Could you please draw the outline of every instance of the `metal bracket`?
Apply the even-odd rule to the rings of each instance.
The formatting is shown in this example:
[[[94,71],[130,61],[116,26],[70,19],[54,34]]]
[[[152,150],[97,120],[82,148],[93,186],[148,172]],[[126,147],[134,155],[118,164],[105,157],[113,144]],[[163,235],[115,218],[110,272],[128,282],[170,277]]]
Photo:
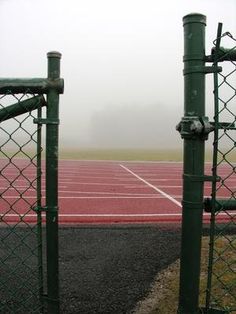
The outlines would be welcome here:
[[[209,74],[212,73],[218,73],[222,71],[222,67],[216,66],[191,66],[189,67],[188,67],[183,70],[183,74],[186,75],[186,74],[199,73]]]
[[[215,47],[213,47],[211,51],[211,55],[205,57],[205,61],[207,62],[211,62],[218,61],[216,62],[231,61],[236,61],[236,50],[234,46],[234,48],[230,48],[218,47],[218,49]]]
[[[211,213],[213,209],[213,201],[214,203],[214,212],[225,211],[236,211],[236,200],[234,199],[218,199],[214,200],[211,198],[207,198],[205,199],[204,200],[204,206],[205,212],[207,212]]]
[[[203,202],[192,202],[184,200],[182,200],[182,205],[185,209],[194,210],[192,209],[197,210],[201,210],[205,207],[204,206]]]
[[[52,207],[44,206],[37,206],[32,209],[36,212],[58,212],[58,207],[56,206]]]
[[[195,140],[193,139],[207,140],[208,138],[208,134],[214,130],[214,126],[208,121],[208,117],[187,116],[186,116],[184,117],[183,117],[180,123],[176,126],[176,130],[180,133],[182,138],[184,139],[188,139]]]
[[[33,123],[41,125],[43,124],[47,124],[58,125],[60,124],[60,120],[58,119],[54,119],[38,118],[34,118],[33,121]]]
[[[212,176],[206,175],[200,176],[202,175],[195,175],[183,174],[183,179],[186,179],[192,182],[219,182],[221,181],[221,177],[217,176]]]
[[[215,128],[219,129],[228,130],[236,130],[236,127],[234,122],[218,122],[217,124],[214,122],[210,122],[210,123],[212,127],[212,128],[216,129]]]

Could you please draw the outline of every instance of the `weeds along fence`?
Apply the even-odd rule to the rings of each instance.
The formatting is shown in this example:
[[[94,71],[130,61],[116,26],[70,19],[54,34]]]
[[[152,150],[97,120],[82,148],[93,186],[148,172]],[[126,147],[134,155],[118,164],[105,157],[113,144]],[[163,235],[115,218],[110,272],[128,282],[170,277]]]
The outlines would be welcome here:
[[[218,25],[217,35],[214,41],[214,46],[209,56],[205,56],[205,36],[206,16],[199,14],[189,14],[183,18],[185,46],[184,55],[184,71],[185,93],[184,116],[177,127],[184,141],[183,199],[182,241],[181,256],[179,302],[178,313],[184,314],[206,313],[213,314],[236,313],[236,190],[235,186],[236,180],[236,161],[235,157],[236,143],[236,39],[228,32],[222,33],[222,23]],[[201,267],[201,249],[203,214],[204,210],[211,214],[208,268],[205,273]],[[212,95],[214,99],[214,116],[211,122],[205,115],[205,74],[213,73],[214,81],[214,89]],[[210,132],[214,133],[213,150],[212,173],[205,175],[205,143]],[[211,182],[211,195],[204,199],[204,185],[206,181]],[[201,298],[199,298],[200,291],[201,286]]]
[[[60,54],[56,52],[49,52],[48,57],[48,77],[44,79],[0,79],[0,206],[0,239],[1,243],[0,266],[1,271],[0,282],[0,313],[59,313],[58,268],[58,208],[57,197],[58,159],[58,129],[59,123],[58,116],[59,94],[63,92],[63,81],[60,77]],[[43,131],[45,135],[42,140]]]

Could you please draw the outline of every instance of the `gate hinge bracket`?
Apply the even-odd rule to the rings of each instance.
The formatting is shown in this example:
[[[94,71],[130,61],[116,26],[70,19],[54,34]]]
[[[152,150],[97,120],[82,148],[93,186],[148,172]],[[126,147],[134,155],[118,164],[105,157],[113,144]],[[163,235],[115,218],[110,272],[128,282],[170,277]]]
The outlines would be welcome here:
[[[214,122],[209,122],[214,129],[217,128],[217,129],[230,130],[235,130],[236,128],[235,123],[233,122],[220,122],[216,123]]]
[[[59,119],[52,119],[38,118],[34,118],[33,121],[33,123],[41,125],[44,124],[46,124],[59,125],[60,121]]]
[[[203,202],[192,202],[184,200],[183,199],[182,204],[183,208],[193,210],[193,209],[196,210],[202,210],[204,206],[203,207]]]
[[[236,61],[236,50],[234,46],[234,48],[230,48],[218,47],[218,49],[214,46],[211,50],[211,55],[206,56],[205,59],[206,62],[213,62],[218,61],[216,62],[231,61]],[[228,34],[231,38],[233,36],[228,32],[224,34]]]
[[[214,130],[214,126],[209,122],[208,117],[188,116],[186,116],[181,119],[180,123],[176,126],[176,130],[180,132],[181,138],[195,140],[193,139],[207,140],[208,138],[208,134]]]
[[[236,209],[236,200],[234,199],[219,199],[205,198],[204,201],[204,206],[205,212],[207,212],[211,213],[212,211],[216,212],[223,211],[235,211]]]
[[[32,209],[36,212],[58,212],[58,207],[56,206],[51,207],[45,206],[37,206]]]
[[[192,182],[220,182],[221,178],[222,177],[216,176],[203,175],[201,176],[202,175],[197,175],[183,174],[183,179],[186,179]]]
[[[209,74],[212,73],[218,73],[222,71],[222,67],[218,66],[188,66],[190,67],[186,67],[183,71],[183,74],[186,75],[186,74],[199,73]]]

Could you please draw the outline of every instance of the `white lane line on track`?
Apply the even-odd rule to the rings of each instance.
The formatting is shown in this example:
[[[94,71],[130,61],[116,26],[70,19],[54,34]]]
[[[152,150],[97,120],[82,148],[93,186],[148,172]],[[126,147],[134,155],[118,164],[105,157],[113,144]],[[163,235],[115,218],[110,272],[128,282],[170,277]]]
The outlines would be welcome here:
[[[142,178],[126,167],[124,165],[120,164],[120,168],[121,167],[128,172],[147,185],[152,188],[156,191],[158,192],[175,204],[180,207],[182,207],[181,203],[168,194],[163,191],[155,186],[151,184]]]
[[[111,175],[111,173],[109,173],[109,176],[93,176],[87,175],[87,176],[76,174],[72,174],[70,175],[66,174],[62,177],[69,179],[78,177],[80,180],[85,179],[89,179],[89,180],[93,179],[104,180],[104,179],[106,180],[110,180],[116,178],[118,180],[128,180],[133,181],[133,179],[131,179],[126,176],[120,177],[122,176]],[[60,177],[60,174],[59,175]]]
[[[175,181],[179,181],[183,179],[180,178],[155,178],[157,179],[153,178],[155,179],[151,178],[150,179],[150,180],[161,181],[170,181],[168,180]]]
[[[86,164],[98,164],[107,163],[116,164],[119,162],[124,162],[133,164],[137,163],[138,164],[146,163],[147,164],[178,164],[183,164],[183,162],[181,161],[157,161],[135,160],[136,161],[128,160],[109,160],[103,159],[105,160],[97,159],[89,159],[85,160],[71,159],[63,159],[63,158],[59,160],[62,162],[68,163],[74,162],[77,164],[81,164],[82,166],[86,166]],[[4,160],[4,159],[5,158],[1,159]]]
[[[171,217],[175,216],[180,217],[182,216],[182,213],[172,213],[154,214],[156,213],[150,214],[96,214],[90,213],[92,214],[60,214],[57,216],[62,217],[92,217],[90,218],[97,217],[166,217],[171,216]],[[3,216],[7,218],[8,217],[15,217],[20,218],[18,217],[23,217],[27,218],[28,217],[32,217],[36,218],[36,214],[27,214],[25,215],[21,214],[0,214],[0,217]],[[210,214],[208,213],[203,213],[204,218],[205,217],[209,217],[210,219]],[[220,213],[218,216],[224,217],[228,215],[225,213]],[[43,213],[42,215],[44,216],[45,214]],[[233,213],[229,213],[232,215],[233,215]]]
[[[8,186],[4,187],[2,187],[1,186],[0,191],[8,192],[6,191],[10,191],[23,190],[20,192],[35,192],[37,188],[38,187],[30,188],[28,187],[30,186],[15,186],[11,188],[8,188]],[[66,186],[61,186],[59,187],[65,189],[68,187]],[[45,189],[42,189],[42,192],[45,192]],[[64,192],[66,191],[61,191]]]
[[[82,199],[156,199],[160,198],[156,195],[157,196],[82,196],[64,197],[58,197],[61,199],[71,198]]]
[[[155,196],[59,196],[59,199],[155,199],[166,198],[166,197],[161,195],[157,195]],[[36,199],[36,196],[25,196],[21,198],[22,200],[27,199]],[[15,198],[19,196],[6,196],[1,199],[17,199]],[[179,198],[182,196],[175,196]]]
[[[89,191],[81,191],[75,190],[77,191],[71,190],[60,190],[59,188],[59,196],[61,193],[68,194],[72,194],[72,195],[76,194],[80,194],[99,195],[104,195],[102,196],[108,195],[117,196],[115,195],[124,196],[143,196],[147,197],[152,196],[157,196],[157,194],[152,193],[139,193],[113,192]],[[24,194],[26,192],[36,192],[36,188],[34,189],[27,189],[27,191],[23,190]],[[6,191],[13,190],[11,191],[16,191],[16,189],[14,188],[10,188]],[[41,192],[45,192],[47,190],[43,189],[42,188]],[[1,189],[0,187],[0,191],[3,190],[5,191],[7,189]],[[18,194],[14,197],[18,197],[19,196],[19,192]],[[59,187],[62,188],[67,188],[65,187]],[[4,198],[4,195],[1,196]],[[24,198],[23,195],[22,198]],[[7,199],[7,196],[6,197]],[[59,197],[60,199],[60,196]]]
[[[23,179],[18,178],[14,179],[14,182],[20,183],[18,182],[24,182],[35,181],[36,179],[36,177],[32,177],[34,178],[21,178]],[[73,180],[70,178],[63,178],[63,180],[60,180],[59,184],[60,183],[68,183],[72,182],[73,184]],[[6,182],[6,180],[8,180],[7,183],[11,182],[10,181],[9,179],[4,179],[0,178],[0,181]],[[42,178],[42,182],[45,182],[45,180],[46,179]]]
[[[182,185],[158,185],[158,188],[182,188]]]
[[[179,213],[179,214],[174,213],[172,214],[60,214],[57,216],[62,217],[151,217],[172,216],[180,216],[183,214]],[[6,217],[19,217],[24,215],[11,214],[7,214],[3,216]],[[36,214],[27,214],[23,216],[26,217],[36,217]],[[0,215],[1,217],[1,213]]]
[[[63,182],[66,183],[69,185],[91,185],[108,186],[118,186],[135,187],[141,187],[141,184],[136,184],[130,183],[129,185],[126,181],[125,185],[124,183],[96,183],[90,182],[92,183],[84,182]]]
[[[127,194],[123,196],[117,196],[119,197],[113,196],[112,197],[106,196],[73,196],[59,196],[59,199],[94,199],[99,198],[115,198],[113,199],[120,198],[129,198],[133,199],[138,198],[144,198],[153,199],[153,198],[159,199],[166,198],[166,196],[164,195],[157,195],[154,197],[154,195],[144,195],[146,196],[138,195],[137,197],[129,196],[128,197]],[[18,195],[14,195],[16,196],[5,196],[0,199],[1,202],[1,199],[15,199],[20,196]],[[36,196],[25,196],[21,198],[19,198],[19,200],[22,199],[22,200],[27,199],[36,199]],[[182,197],[182,195],[173,195],[173,198],[177,199],[181,199]],[[222,199],[228,200],[229,199],[222,196]],[[90,192],[83,192],[81,193],[86,193],[90,194]],[[207,195],[203,197],[206,198],[210,196],[208,196]],[[101,192],[101,194],[105,194],[106,193]],[[42,197],[42,199],[45,199],[45,197]],[[123,195],[122,192],[121,195]],[[94,193],[97,194],[99,193]]]
[[[147,196],[145,197],[152,196],[156,196],[156,194],[152,193],[134,193],[120,192],[116,192],[92,191],[75,191],[69,190],[71,191],[65,190],[59,190],[59,195],[60,193],[71,194],[81,194],[98,195],[110,195],[114,196],[118,195],[123,196]]]

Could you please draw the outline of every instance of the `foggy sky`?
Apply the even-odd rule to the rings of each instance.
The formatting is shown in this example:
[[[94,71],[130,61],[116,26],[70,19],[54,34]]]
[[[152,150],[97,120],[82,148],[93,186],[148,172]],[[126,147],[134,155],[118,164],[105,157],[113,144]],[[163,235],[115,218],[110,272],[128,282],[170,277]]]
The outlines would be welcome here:
[[[207,15],[206,44],[209,53],[216,35],[217,23],[223,22],[224,31],[229,31],[236,35],[236,0],[183,0],[178,1],[134,0],[66,0],[0,0],[1,53],[0,64],[0,77],[46,77],[47,65],[46,52],[56,50],[62,52],[61,75],[65,81],[65,92],[60,98],[60,118],[61,122],[60,135],[61,146],[71,146],[76,148],[105,146],[120,147],[147,147],[174,146],[183,145],[175,130],[175,126],[183,116],[183,78],[182,74],[183,36],[182,17],[192,11]]]

